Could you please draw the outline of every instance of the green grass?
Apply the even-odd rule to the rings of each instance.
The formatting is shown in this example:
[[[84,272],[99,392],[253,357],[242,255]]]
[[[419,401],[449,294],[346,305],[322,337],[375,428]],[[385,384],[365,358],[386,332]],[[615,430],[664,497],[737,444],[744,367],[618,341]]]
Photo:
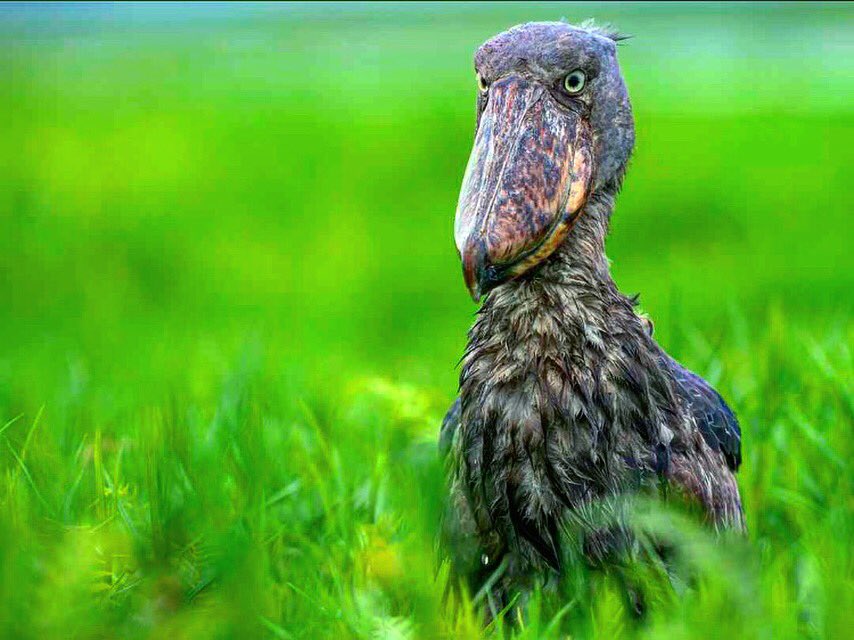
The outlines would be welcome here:
[[[638,121],[638,148],[615,215],[608,250],[617,280],[655,319],[657,338],[673,355],[715,384],[738,412],[744,431],[744,466],[739,478],[750,531],[748,539],[719,541],[673,513],[640,513],[646,524],[681,540],[698,584],[678,595],[647,574],[653,608],[643,627],[627,621],[614,580],[574,566],[557,593],[536,594],[513,633],[522,638],[846,637],[854,622],[851,468],[854,415],[850,161],[854,66],[846,53],[854,16],[849,6],[726,7],[470,6],[409,8],[249,10],[226,17],[116,10],[117,17],[76,20],[72,9],[0,8],[0,190],[0,638],[295,638],[502,637],[503,620],[484,632],[469,600],[443,600],[447,568],[438,563],[435,546],[444,493],[436,442],[439,421],[456,392],[456,366],[474,310],[465,293],[452,240],[452,216],[472,134],[474,84],[470,52],[486,36],[523,19],[600,17],[637,36],[620,50]]]

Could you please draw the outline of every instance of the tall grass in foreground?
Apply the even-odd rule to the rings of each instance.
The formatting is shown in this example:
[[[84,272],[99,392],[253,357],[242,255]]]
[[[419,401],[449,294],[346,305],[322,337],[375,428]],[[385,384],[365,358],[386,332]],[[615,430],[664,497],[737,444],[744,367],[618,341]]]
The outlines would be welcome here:
[[[321,388],[294,388],[286,373],[264,362],[260,349],[248,347],[224,380],[193,392],[183,388],[146,407],[129,405],[106,421],[90,410],[99,389],[68,391],[66,403],[33,408],[0,426],[0,613],[0,637],[153,638],[245,637],[316,638],[502,637],[509,622],[500,618],[484,632],[468,597],[444,599],[448,567],[437,563],[435,544],[443,501],[442,472],[434,441],[444,404],[425,390],[383,379],[334,380]],[[680,542],[681,560],[699,579],[678,593],[650,578],[650,616],[640,626],[625,615],[618,585],[608,576],[590,573],[580,564],[568,572],[557,593],[536,594],[522,617],[509,626],[512,637],[646,637],[843,638],[852,625],[851,423],[854,411],[850,328],[829,328],[818,338],[771,313],[762,335],[748,335],[735,318],[723,349],[714,350],[695,336],[690,356],[739,408],[744,432],[745,462],[740,478],[750,531],[749,540],[714,540],[709,532],[671,513],[648,514],[654,527]]]

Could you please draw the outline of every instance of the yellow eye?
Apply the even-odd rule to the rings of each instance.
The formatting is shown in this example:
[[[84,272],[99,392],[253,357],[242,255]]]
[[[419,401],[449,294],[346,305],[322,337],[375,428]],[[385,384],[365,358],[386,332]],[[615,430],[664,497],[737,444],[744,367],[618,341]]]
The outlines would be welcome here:
[[[566,92],[570,94],[579,94],[583,89],[586,82],[586,74],[580,69],[576,69],[568,74],[564,79],[563,87]]]
[[[488,83],[479,72],[476,75],[478,90],[483,93],[487,91],[489,87]]]

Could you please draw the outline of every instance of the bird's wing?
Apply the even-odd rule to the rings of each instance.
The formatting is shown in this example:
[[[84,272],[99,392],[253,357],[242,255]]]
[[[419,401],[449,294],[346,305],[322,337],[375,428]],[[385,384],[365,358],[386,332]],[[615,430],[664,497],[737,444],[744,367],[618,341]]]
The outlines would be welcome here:
[[[459,395],[452,404],[442,422],[439,438],[439,452],[444,459],[449,453],[456,433],[460,424],[461,416],[461,400]]]
[[[741,463],[741,432],[737,418],[718,392],[713,389],[704,379],[685,368],[673,359],[668,358],[670,369],[677,383],[686,406],[694,418],[707,444],[716,451],[721,451],[729,468],[733,471],[737,471]]]

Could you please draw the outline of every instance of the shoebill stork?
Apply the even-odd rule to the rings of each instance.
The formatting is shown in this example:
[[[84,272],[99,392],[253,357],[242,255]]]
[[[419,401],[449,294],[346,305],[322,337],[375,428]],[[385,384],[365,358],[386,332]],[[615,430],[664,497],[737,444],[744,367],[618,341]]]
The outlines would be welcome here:
[[[443,421],[439,446],[449,461],[451,498],[445,536],[460,572],[473,578],[503,563],[505,582],[561,571],[563,531],[582,531],[579,545],[592,562],[606,562],[624,537],[597,523],[592,507],[649,489],[652,496],[681,494],[697,504],[714,528],[744,529],[744,518],[735,475],[741,460],[739,426],[733,413],[711,385],[676,362],[653,340],[650,322],[635,311],[635,299],[620,292],[611,275],[604,247],[610,219],[632,150],[635,136],[631,104],[617,60],[618,35],[602,28],[561,23],[531,23],[517,26],[490,39],[477,50],[475,60],[478,87],[476,136],[460,192],[454,230],[466,286],[476,302],[484,297],[462,360],[459,396]]]

